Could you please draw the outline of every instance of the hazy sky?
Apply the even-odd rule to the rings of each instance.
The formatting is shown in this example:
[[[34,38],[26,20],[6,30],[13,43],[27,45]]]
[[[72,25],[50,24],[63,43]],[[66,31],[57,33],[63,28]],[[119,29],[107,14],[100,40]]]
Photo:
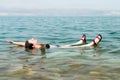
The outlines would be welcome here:
[[[78,9],[91,9],[106,10],[120,10],[120,0],[0,0],[0,8],[11,8],[15,9],[13,8],[30,9],[64,9],[62,8],[68,9],[72,9],[70,8],[75,9],[73,8]]]

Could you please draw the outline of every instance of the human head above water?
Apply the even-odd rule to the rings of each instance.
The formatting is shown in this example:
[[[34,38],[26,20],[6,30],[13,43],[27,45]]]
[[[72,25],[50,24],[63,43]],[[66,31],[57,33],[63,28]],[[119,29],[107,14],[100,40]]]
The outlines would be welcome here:
[[[28,40],[26,41],[25,42],[25,49],[33,49],[33,44],[31,42],[30,44]]]
[[[37,45],[37,40],[33,38],[28,40],[25,42],[25,48],[29,49],[33,49],[35,47],[33,47],[36,43]]]
[[[27,40],[25,43],[25,49],[34,49],[36,47],[33,47],[37,44],[37,40],[32,38],[32,39]],[[44,48],[49,49],[50,47],[50,45],[48,44],[40,44],[38,45],[42,45],[42,49],[44,46]]]

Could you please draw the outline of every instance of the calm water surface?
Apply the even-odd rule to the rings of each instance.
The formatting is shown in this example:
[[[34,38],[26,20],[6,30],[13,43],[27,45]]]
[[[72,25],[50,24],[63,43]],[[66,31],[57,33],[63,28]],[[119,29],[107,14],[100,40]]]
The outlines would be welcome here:
[[[15,16],[13,17],[0,17],[0,49],[0,80],[120,80],[120,46],[120,17],[115,17],[111,16],[107,17],[74,17],[31,17],[19,17]],[[15,46],[5,42],[5,40],[25,41],[26,40],[33,37],[34,38],[38,39],[38,42],[43,43],[47,43],[55,45],[63,45],[72,43],[77,41],[81,38],[82,34],[86,34],[87,36],[87,41],[88,43],[92,41],[96,36],[99,32],[103,37],[103,38],[98,47],[92,48],[94,47],[81,48],[63,49],[55,48],[47,50],[45,54],[41,54],[41,52],[38,48],[37,54],[32,55],[30,52],[26,52],[23,48]]]

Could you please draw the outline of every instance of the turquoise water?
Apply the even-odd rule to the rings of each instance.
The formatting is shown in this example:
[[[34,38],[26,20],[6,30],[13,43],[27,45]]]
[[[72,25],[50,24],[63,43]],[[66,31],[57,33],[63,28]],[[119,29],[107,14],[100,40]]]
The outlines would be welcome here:
[[[8,17],[3,16],[5,17],[0,17],[0,50],[0,80],[120,80],[120,46],[120,17],[107,16],[89,17],[80,17],[76,16],[70,17],[38,17],[40,16],[34,17],[27,17],[23,16],[17,17],[18,16],[11,17],[6,16]],[[37,54],[32,55],[28,52],[25,51],[24,48],[18,47],[5,42],[5,40],[25,41],[26,40],[33,37],[34,38],[38,39],[39,44],[40,43],[48,43],[54,45],[63,45],[73,43],[77,41],[81,38],[82,34],[86,34],[88,43],[92,41],[96,36],[98,34],[102,34],[103,38],[98,47],[92,48],[90,47],[86,48],[60,49],[58,48],[54,49],[50,49],[46,51],[46,54],[42,55],[40,50],[38,50]]]

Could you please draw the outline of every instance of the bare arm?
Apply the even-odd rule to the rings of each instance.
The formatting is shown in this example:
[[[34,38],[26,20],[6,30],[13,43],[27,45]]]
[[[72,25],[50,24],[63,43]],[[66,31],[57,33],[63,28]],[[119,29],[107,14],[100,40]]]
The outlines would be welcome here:
[[[24,46],[23,47],[25,46],[25,42],[16,42],[12,40],[6,40],[6,42],[13,44],[20,46]]]

